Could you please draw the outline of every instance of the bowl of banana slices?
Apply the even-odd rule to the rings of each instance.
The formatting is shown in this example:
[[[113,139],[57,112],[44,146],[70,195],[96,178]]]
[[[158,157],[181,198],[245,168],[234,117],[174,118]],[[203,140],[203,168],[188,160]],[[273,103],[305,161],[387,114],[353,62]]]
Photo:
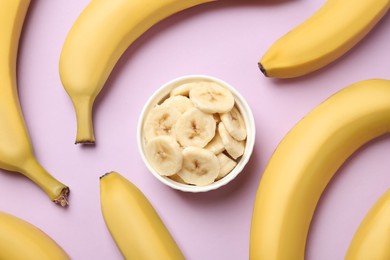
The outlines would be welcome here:
[[[187,192],[203,192],[213,190],[225,185],[234,179],[244,168],[252,153],[255,140],[255,125],[253,115],[249,106],[242,96],[229,84],[214,77],[202,75],[190,75],[174,79],[160,87],[149,99],[142,110],[137,129],[137,141],[141,156],[148,169],[158,180],[172,188]]]

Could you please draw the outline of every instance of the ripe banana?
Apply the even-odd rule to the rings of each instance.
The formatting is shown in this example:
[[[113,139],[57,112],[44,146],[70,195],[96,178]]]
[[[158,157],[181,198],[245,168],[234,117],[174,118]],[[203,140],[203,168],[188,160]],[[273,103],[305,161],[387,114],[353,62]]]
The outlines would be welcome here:
[[[347,260],[356,260],[379,259],[390,259],[390,190],[388,190],[374,205],[367,214],[354,236],[345,258]]]
[[[155,210],[143,193],[133,184],[121,175],[115,172],[111,172],[100,177],[100,185],[101,207],[103,216],[106,224],[115,242],[119,248],[125,259],[157,259],[166,260],[184,259],[183,255],[172,237]]]
[[[49,174],[36,160],[22,114],[17,91],[17,80],[16,73],[18,48],[20,35],[29,4],[31,0],[0,0],[0,103],[0,168],[10,171],[19,172],[29,178],[43,189],[54,202],[59,203],[63,206],[67,206],[67,198],[69,191],[68,187],[58,181]]]
[[[267,165],[259,185],[254,206],[250,238],[250,258],[258,260],[277,260],[292,259],[299,260],[304,258],[306,240],[311,220],[318,201],[327,184],[338,169],[351,154],[364,144],[373,139],[390,131],[390,81],[382,79],[372,79],[358,82],[347,87],[333,95],[313,110],[291,129],[278,146]]]
[[[89,4],[76,21],[69,33],[64,44],[60,59],[59,69],[62,82],[65,89],[71,98],[76,111],[77,125],[77,132],[76,143],[95,143],[92,119],[92,107],[95,99],[101,90],[113,68],[122,54],[138,37],[155,24],[169,16],[183,10],[202,3],[211,2],[215,0],[131,0],[94,0]]]
[[[360,0],[350,1],[328,0],[314,15],[275,42],[260,60],[259,65],[260,70],[268,77],[283,78],[290,78],[304,75],[319,69],[336,60],[359,42],[379,21],[386,13],[390,6],[390,0]]]
[[[49,260],[54,259],[59,260],[66,259],[70,259],[66,252],[51,238],[44,232],[33,225],[21,219],[9,214],[0,211],[0,259],[23,259],[27,260],[29,259],[33,260],[37,259],[42,260]],[[16,1],[14,0],[10,0],[9,2]]]

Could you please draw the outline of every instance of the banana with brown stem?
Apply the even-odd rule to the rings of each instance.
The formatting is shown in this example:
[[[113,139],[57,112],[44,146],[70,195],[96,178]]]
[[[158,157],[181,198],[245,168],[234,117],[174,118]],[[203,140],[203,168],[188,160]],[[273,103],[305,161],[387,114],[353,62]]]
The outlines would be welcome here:
[[[382,79],[373,79],[359,82],[345,88],[333,95],[313,110],[290,130],[280,143],[270,159],[261,179],[257,193],[254,207],[250,237],[250,258],[257,260],[304,260],[306,240],[311,220],[320,197],[328,183],[339,168],[353,152],[366,143],[375,138],[390,132],[390,81]]]
[[[135,40],[156,23],[178,12],[203,3],[211,2],[216,0],[94,0],[85,8],[74,24],[69,33],[64,44],[60,59],[59,69],[62,82],[74,105],[77,121],[77,130],[76,143],[95,143],[92,119],[92,108],[96,97],[103,87],[108,77],[119,59],[124,52]]]
[[[259,65],[260,70],[268,77],[283,78],[289,78],[302,76],[317,70],[325,66],[334,61],[343,55],[365,37],[387,12],[390,6],[390,0],[356,0],[352,1],[344,0],[327,0],[325,4],[314,14],[309,18],[276,41],[272,45],[260,60]]]
[[[31,0],[0,0],[0,168],[10,171],[21,173],[30,179],[45,191],[51,200],[63,206],[68,205],[67,196],[68,198],[69,188],[57,180],[46,171],[38,162],[35,157],[20,106],[17,87],[17,59],[19,40],[24,21]]]

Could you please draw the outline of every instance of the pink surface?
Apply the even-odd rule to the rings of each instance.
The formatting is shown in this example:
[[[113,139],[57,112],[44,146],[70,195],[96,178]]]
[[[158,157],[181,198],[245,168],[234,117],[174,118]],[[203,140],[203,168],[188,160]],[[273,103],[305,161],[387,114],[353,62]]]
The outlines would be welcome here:
[[[85,0],[47,1],[33,0],[22,37],[19,60],[19,87],[21,103],[38,160],[56,177],[71,187],[70,208],[63,209],[51,203],[44,193],[24,177],[0,170],[0,210],[16,215],[41,228],[61,245],[73,259],[122,259],[120,254],[109,234],[101,216],[99,194],[99,176],[110,170],[118,171],[134,183],[144,192],[156,209],[188,259],[249,259],[249,234],[252,210],[256,190],[264,168],[271,154],[288,130],[309,111],[337,90],[357,81],[370,78],[390,78],[390,17],[386,16],[367,38],[341,59],[321,71],[302,78],[290,80],[273,80],[264,77],[257,68],[257,61],[275,40],[304,20],[323,4],[326,0],[246,1],[221,1],[187,10],[164,21],[150,30],[126,51],[95,104],[94,117],[97,146],[86,147],[74,145],[76,126],[72,104],[61,84],[58,69],[59,55],[65,38],[74,21],[89,1]],[[139,115],[146,100],[160,86],[171,79],[188,74],[205,74],[221,78],[234,86],[246,98],[254,113],[257,131],[254,153],[244,172],[226,187],[204,194],[188,194],[165,187],[148,172],[139,155],[136,142],[136,128]],[[348,160],[330,184],[319,204],[312,223],[307,246],[307,259],[342,259],[357,228],[369,208],[390,186],[390,135],[386,135],[366,145]]]

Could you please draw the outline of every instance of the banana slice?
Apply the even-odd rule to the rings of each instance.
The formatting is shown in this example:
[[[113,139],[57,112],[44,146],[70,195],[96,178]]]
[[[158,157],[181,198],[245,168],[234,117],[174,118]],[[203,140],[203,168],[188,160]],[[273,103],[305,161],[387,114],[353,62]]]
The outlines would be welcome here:
[[[151,165],[160,175],[165,176],[170,176],[177,173],[182,167],[183,160],[183,156],[182,151],[179,145],[173,137],[167,136],[159,136],[150,140],[147,144],[145,148],[145,152],[147,159]]]
[[[225,150],[225,147],[219,134],[217,130],[214,137],[205,147],[205,149],[212,151],[213,153],[217,155]]]
[[[247,135],[245,123],[241,114],[239,110],[235,106],[228,112],[220,114],[220,116],[221,120],[226,128],[226,129],[233,138],[239,141],[245,140]]]
[[[219,174],[220,168],[219,162],[215,154],[208,150],[202,148],[190,146],[183,150],[183,166],[181,170],[176,174],[179,176],[187,183],[199,186],[204,186],[213,183]]]
[[[197,86],[192,88],[189,93],[190,98],[196,107],[205,112],[210,113],[224,113],[230,111],[234,105],[235,100],[233,94],[229,90],[214,82],[199,82]]]
[[[237,162],[229,157],[223,153],[221,153],[217,155],[220,165],[220,170],[216,180],[218,180],[226,176],[226,175],[232,171],[237,164]]]
[[[193,146],[199,147],[203,147],[207,145],[211,141],[215,135],[216,125],[215,121],[212,115],[203,112],[196,108],[193,108],[182,114],[179,119],[178,119],[174,129],[174,133],[178,142],[184,147]]]
[[[190,109],[194,107],[194,105],[191,100],[187,97],[183,96],[174,96],[167,98],[161,105],[161,106],[166,107],[173,107],[177,109],[182,113],[183,113]]]
[[[180,111],[176,108],[172,107],[168,107],[156,106],[150,111],[148,116],[145,122],[143,130],[144,130],[144,135],[146,142],[147,142],[153,138],[158,136],[165,135],[169,136],[174,137],[174,132],[171,130],[181,115]]]
[[[171,176],[169,176],[167,177],[174,181],[179,183],[186,184],[187,184],[179,175],[175,174]]]
[[[227,152],[233,159],[237,159],[239,157],[244,153],[245,147],[245,141],[239,141],[235,139],[229,134],[224,125],[221,121],[218,125],[218,131],[221,137],[223,143]]]
[[[170,96],[179,96],[177,95],[183,96],[187,96],[188,98],[190,90],[195,86],[196,86],[196,83],[192,83],[187,83],[180,85],[172,90],[171,89]]]

